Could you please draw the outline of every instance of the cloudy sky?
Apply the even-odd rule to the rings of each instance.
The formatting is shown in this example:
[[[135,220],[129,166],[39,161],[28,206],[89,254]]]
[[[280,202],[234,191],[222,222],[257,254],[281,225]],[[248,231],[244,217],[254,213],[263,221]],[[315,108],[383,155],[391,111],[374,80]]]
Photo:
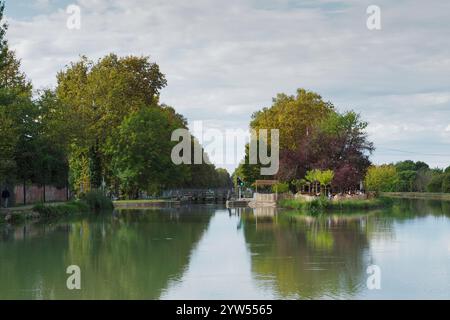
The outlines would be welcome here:
[[[431,166],[445,167],[450,165],[450,1],[446,0],[314,0],[126,0],[6,0],[6,12],[10,27],[8,38],[36,89],[55,86],[55,73],[83,54],[95,60],[111,52],[121,55],[148,55],[160,65],[168,80],[168,87],[162,91],[162,102],[172,105],[190,121],[202,120],[208,127],[246,129],[252,113],[271,104],[271,99],[279,92],[293,94],[300,87],[315,91],[334,103],[339,110],[355,109],[370,123],[369,132],[378,149],[371,159],[376,163],[390,162],[406,159],[427,161]],[[71,3],[81,7],[81,30],[71,30],[66,27],[68,16],[66,9]],[[368,30],[366,9],[370,4],[381,7],[381,30]]]

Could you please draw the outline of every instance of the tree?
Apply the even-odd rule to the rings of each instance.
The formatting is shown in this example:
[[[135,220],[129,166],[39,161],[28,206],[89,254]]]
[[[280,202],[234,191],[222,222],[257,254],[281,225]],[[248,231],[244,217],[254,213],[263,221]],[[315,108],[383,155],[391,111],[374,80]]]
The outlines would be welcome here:
[[[327,118],[323,119],[317,127],[312,128],[309,136],[304,136],[298,144],[298,149],[294,150],[281,150],[279,179],[287,181],[303,179],[308,171],[315,169],[329,169],[336,172],[345,166],[347,168],[343,172],[347,171],[351,167],[354,182],[357,186],[361,180],[363,180],[367,169],[370,165],[369,157],[374,149],[373,144],[369,142],[365,130],[368,124],[360,120],[360,116],[353,112],[349,112],[341,114],[335,112],[329,114]],[[344,182],[340,176],[335,182]],[[335,185],[339,188],[343,186]],[[345,185],[350,181],[346,181]]]
[[[30,177],[37,173],[30,168],[35,164],[35,158],[28,156],[29,152],[26,147],[29,141],[35,138],[33,129],[36,127],[36,109],[31,100],[32,87],[30,82],[26,78],[25,74],[20,71],[20,61],[16,59],[14,52],[9,49],[6,34],[8,27],[4,19],[4,1],[0,1],[0,115],[1,119],[0,124],[0,155],[1,159],[0,170],[0,180],[6,180],[11,182],[17,178],[17,175]]]
[[[118,129],[117,133],[108,140],[108,153],[111,157],[113,173],[119,178],[120,188],[129,198],[136,198],[141,190],[153,193],[157,192],[163,188],[179,185],[186,179],[188,174],[186,166],[176,166],[171,159],[171,151],[175,144],[171,139],[172,131],[183,126],[182,120],[172,117],[172,110],[162,109],[150,106],[132,114],[125,119]]]
[[[358,188],[361,180],[360,172],[358,172],[355,168],[348,164],[344,164],[344,165],[337,169],[335,172],[334,178],[332,184],[334,188],[336,188],[341,192],[348,190],[354,190]]]
[[[320,176],[321,174],[320,170],[314,169],[315,170],[308,171],[305,176],[305,178],[312,186],[312,190],[309,190],[315,193],[319,192],[318,191],[318,188]]]
[[[233,183],[231,178],[230,175],[227,170],[222,168],[218,168],[217,170],[216,168],[216,172],[218,183],[217,181],[216,187],[225,188],[231,188],[233,187]]]
[[[334,110],[334,106],[329,102],[323,101],[322,97],[316,93],[302,89],[298,89],[296,95],[279,94],[273,100],[273,105],[269,108],[264,108],[252,115],[252,120],[250,124],[251,128],[256,130],[263,129],[280,129],[280,149],[296,150],[301,139],[305,136],[309,135],[313,127],[322,120]]]
[[[397,171],[395,166],[391,165],[383,165],[379,166],[370,166],[365,177],[365,187],[368,191],[385,192],[392,192],[396,189],[398,182],[398,176]]]
[[[429,192],[433,192],[437,193],[442,192],[442,188],[444,180],[444,174],[440,173],[435,173],[427,187],[427,191]]]
[[[61,106],[68,133],[66,137],[71,143],[71,156],[81,157],[89,160],[78,163],[82,165],[88,165],[88,168],[79,168],[84,172],[88,172],[91,187],[98,188],[103,177],[110,181],[114,180],[110,166],[111,160],[106,155],[107,140],[111,137],[126,117],[145,108],[151,107],[160,108],[158,104],[160,90],[166,85],[166,78],[159,70],[159,66],[155,63],[150,62],[149,57],[139,57],[129,56],[120,58],[113,53],[99,60],[95,63],[82,56],[78,62],[72,64],[57,75],[58,85],[56,89],[56,96],[61,102]],[[80,172],[70,174],[74,176],[83,176]]]
[[[399,171],[397,168],[398,176],[398,183],[397,190],[400,192],[414,192],[414,183],[416,180],[417,176],[417,172],[413,170],[409,170]]]
[[[450,172],[448,172],[443,175],[442,192],[446,193],[450,193]]]
[[[315,163],[314,167],[327,168],[337,170],[344,165],[351,166],[358,175],[361,181],[370,165],[369,157],[374,150],[373,143],[369,141],[366,131],[368,123],[361,120],[360,115],[352,111],[341,114],[336,112],[331,114],[322,121],[319,128],[314,133],[310,145]]]
[[[334,172],[331,170],[324,170],[326,171],[321,171],[318,177],[318,180],[322,188],[323,186],[325,190],[325,194],[327,191],[327,189],[331,184],[334,178]]]
[[[8,50],[8,46],[6,38],[6,34],[8,27],[7,23],[4,20],[4,13],[5,5],[4,1],[0,1],[0,69],[4,69],[3,68],[5,64],[5,60]]]
[[[11,174],[15,171],[16,165],[14,158],[14,152],[18,137],[14,123],[7,113],[4,107],[0,105],[0,183],[5,182],[9,184],[15,177]]]
[[[413,186],[415,191],[420,192],[426,192],[427,185],[431,182],[431,180],[433,177],[433,171],[428,168],[422,167],[422,168],[418,170],[416,174],[416,178]]]
[[[407,171],[417,171],[417,168],[415,163],[413,162],[415,161],[407,160],[406,161],[402,161],[395,164],[395,166],[398,172]]]
[[[241,177],[244,181],[246,187],[251,187],[255,181],[261,179],[261,164],[249,164],[249,147],[248,143],[245,147],[245,156],[243,160],[236,169],[232,176],[233,176],[233,181],[235,181],[237,177]]]

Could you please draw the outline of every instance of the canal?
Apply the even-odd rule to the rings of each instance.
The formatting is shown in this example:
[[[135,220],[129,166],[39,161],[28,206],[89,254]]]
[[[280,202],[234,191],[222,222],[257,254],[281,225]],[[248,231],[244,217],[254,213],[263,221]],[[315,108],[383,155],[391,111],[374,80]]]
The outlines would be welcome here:
[[[229,209],[216,205],[195,205],[172,209],[128,210],[116,211],[112,214],[82,216],[50,223],[43,222],[19,226],[0,226],[0,299],[414,299],[423,298],[450,299],[450,202],[415,200],[398,200],[392,208],[378,211],[312,216],[301,216],[288,211],[241,209]],[[68,290],[66,268],[71,265],[78,265],[81,271],[81,290]],[[381,289],[368,290],[367,279],[372,275],[367,273],[368,266],[379,266]]]

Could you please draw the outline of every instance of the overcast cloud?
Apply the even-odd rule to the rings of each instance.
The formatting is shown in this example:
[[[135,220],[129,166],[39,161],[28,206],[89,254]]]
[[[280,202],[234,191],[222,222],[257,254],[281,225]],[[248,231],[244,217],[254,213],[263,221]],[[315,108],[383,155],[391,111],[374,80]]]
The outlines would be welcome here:
[[[434,166],[447,167],[450,162],[450,0],[415,0],[379,1],[333,0],[301,1],[287,0],[274,1],[260,0],[168,0],[162,1],[126,0],[60,0],[9,0],[7,4],[7,15],[10,26],[8,37],[10,43],[22,60],[23,68],[36,88],[55,86],[55,74],[82,53],[95,60],[112,51],[120,55],[150,55],[167,76],[169,86],[162,91],[162,102],[172,105],[190,121],[203,120],[210,126],[217,127],[247,128],[252,113],[265,106],[270,106],[272,97],[281,92],[292,94],[300,87],[315,91],[334,103],[339,110],[356,109],[370,124],[369,133],[377,148],[372,160],[376,163],[396,161],[404,159],[423,160]],[[373,4],[381,7],[382,30],[370,31],[366,28],[367,7]],[[68,4],[80,5],[82,12],[81,30],[68,30],[66,26]]]

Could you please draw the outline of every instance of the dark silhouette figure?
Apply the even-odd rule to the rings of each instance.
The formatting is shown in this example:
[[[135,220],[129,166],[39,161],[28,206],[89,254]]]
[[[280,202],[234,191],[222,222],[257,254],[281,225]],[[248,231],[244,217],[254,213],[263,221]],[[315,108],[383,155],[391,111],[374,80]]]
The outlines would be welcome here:
[[[5,188],[2,193],[1,196],[4,204],[4,208],[7,208],[8,206],[9,199],[10,197],[10,193],[8,189],[9,188]]]

